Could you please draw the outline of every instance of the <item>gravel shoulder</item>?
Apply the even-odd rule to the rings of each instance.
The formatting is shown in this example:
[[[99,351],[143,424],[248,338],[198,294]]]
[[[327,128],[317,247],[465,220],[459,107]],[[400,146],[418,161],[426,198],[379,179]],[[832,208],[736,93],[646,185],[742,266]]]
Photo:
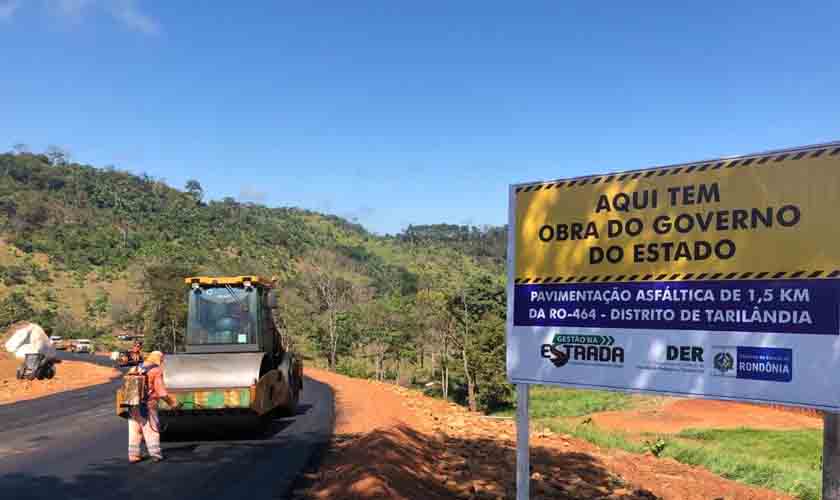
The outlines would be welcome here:
[[[592,416],[593,421],[600,427],[632,433],[674,434],[687,429],[726,429],[747,428],[773,430],[822,429],[822,418],[817,414],[787,410],[766,406],[720,401],[689,399],[670,399],[662,405],[650,408],[642,408],[623,411],[613,411],[597,413]]]
[[[307,369],[307,375],[330,386],[335,393],[336,423],[334,439],[317,472],[307,474],[308,486],[298,495],[312,499],[491,499],[514,498],[515,433],[513,420],[493,419],[470,413],[461,407],[392,385],[347,377],[319,370]],[[656,457],[602,449],[584,441],[538,429],[532,429],[531,451],[532,471],[532,498],[573,499],[612,499],[635,500],[647,499],[702,500],[714,499],[765,500],[791,498],[784,495],[726,480],[703,469]]]
[[[6,353],[1,353],[0,358],[0,405],[5,405],[67,391],[84,388],[109,382],[120,376],[120,372],[114,368],[98,365],[92,362],[73,360],[64,360],[56,366],[56,376],[50,380],[21,381],[16,379],[15,372],[21,362]]]

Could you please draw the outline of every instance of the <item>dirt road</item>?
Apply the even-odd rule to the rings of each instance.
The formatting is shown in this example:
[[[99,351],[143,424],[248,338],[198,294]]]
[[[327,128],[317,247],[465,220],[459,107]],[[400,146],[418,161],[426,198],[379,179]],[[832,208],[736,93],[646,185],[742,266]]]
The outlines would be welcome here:
[[[318,472],[307,475],[309,484],[297,494],[316,499],[451,499],[514,498],[514,427],[512,421],[486,418],[468,413],[460,407],[391,385],[345,377],[327,372],[309,369],[307,375],[332,386],[336,399],[336,420],[335,439]],[[532,434],[532,499],[617,499],[632,500],[658,498],[680,500],[764,500],[789,498],[783,495],[725,480],[702,469],[683,465],[672,460],[599,449],[584,441],[534,430]]]
[[[86,356],[63,353],[59,355],[62,362],[56,365],[56,376],[50,380],[18,381],[14,375],[21,361],[16,359],[8,353],[0,353],[0,405],[38,398],[56,393],[98,385],[111,381],[120,375],[119,371],[109,366],[101,366],[101,359],[97,356]]]
[[[812,413],[785,411],[776,408],[742,403],[689,399],[670,399],[665,404],[655,407],[597,413],[591,417],[598,426],[633,433],[654,433],[669,434],[692,428],[734,429],[741,427],[772,430],[815,429],[822,429],[822,417]]]

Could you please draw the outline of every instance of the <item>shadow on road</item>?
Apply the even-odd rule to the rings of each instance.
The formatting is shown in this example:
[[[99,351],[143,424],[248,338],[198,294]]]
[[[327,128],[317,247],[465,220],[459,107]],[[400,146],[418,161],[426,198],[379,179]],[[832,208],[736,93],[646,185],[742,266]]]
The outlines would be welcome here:
[[[273,439],[294,423],[296,418],[303,417],[313,408],[311,404],[303,404],[298,406],[296,413],[292,416],[271,416],[267,419],[263,419],[253,416],[211,416],[161,417],[162,441],[171,443],[184,442],[224,442],[263,441]]]

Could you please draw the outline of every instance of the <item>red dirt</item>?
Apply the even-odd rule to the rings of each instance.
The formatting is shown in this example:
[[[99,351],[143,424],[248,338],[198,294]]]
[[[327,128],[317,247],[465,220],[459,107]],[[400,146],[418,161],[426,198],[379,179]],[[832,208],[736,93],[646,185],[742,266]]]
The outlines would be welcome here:
[[[486,418],[469,412],[458,406],[392,385],[350,378],[319,370],[307,369],[307,375],[331,386],[336,393],[336,436],[317,473],[307,475],[311,485],[295,494],[314,499],[493,499],[514,498],[515,457],[514,450],[515,431],[512,421]],[[658,498],[680,500],[755,500],[788,499],[787,496],[725,480],[701,468],[687,466],[671,460],[600,449],[586,442],[566,436],[532,430],[531,450],[532,472],[532,499],[612,499],[635,500]]]
[[[50,380],[19,381],[15,377],[15,373],[20,361],[5,353],[0,353],[0,405],[36,398],[59,392],[86,387],[106,382],[120,375],[120,372],[115,369],[77,361],[63,361],[56,365],[56,376]]]
[[[729,428],[748,427],[758,429],[781,430],[822,427],[822,419],[818,416],[775,408],[741,403],[690,399],[673,399],[659,407],[620,411],[601,412],[592,416],[593,422],[599,426],[634,433],[674,434],[689,428]]]

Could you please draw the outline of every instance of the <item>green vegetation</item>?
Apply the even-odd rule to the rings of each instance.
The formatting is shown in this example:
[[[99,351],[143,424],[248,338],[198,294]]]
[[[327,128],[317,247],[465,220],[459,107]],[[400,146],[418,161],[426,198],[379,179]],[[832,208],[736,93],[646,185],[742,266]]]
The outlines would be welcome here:
[[[189,180],[182,191],[152,177],[71,162],[68,153],[53,147],[44,155],[19,151],[0,155],[0,250],[10,250],[0,269],[0,328],[20,319],[36,320],[51,332],[67,337],[88,337],[103,345],[111,342],[113,329],[146,334],[150,346],[170,350],[183,340],[185,317],[183,277],[193,274],[257,274],[277,278],[282,303],[277,318],[286,341],[313,363],[346,373],[409,384],[439,382],[438,393],[476,409],[493,409],[510,404],[512,392],[505,379],[504,296],[505,229],[450,225],[411,226],[398,235],[379,236],[341,218],[294,208],[272,208],[229,198],[207,201],[199,180]]]
[[[585,440],[605,449],[619,449],[634,453],[649,453],[662,458],[668,457],[689,465],[701,466],[723,477],[748,484],[783,492],[804,500],[816,500],[820,499],[821,473],[822,434],[820,430],[770,431],[751,429],[713,430],[688,430],[675,435],[662,435],[637,437],[621,432],[605,430],[591,424],[574,423],[566,419],[549,419],[540,422],[554,432],[564,433]]]
[[[602,448],[607,449],[620,449],[635,453],[645,453],[645,446],[624,433],[604,430],[592,424],[591,419],[587,419],[582,422],[574,422],[568,419],[553,418],[539,421],[540,424],[544,425],[553,432],[567,434],[585,440]]]
[[[531,417],[538,419],[556,417],[572,417],[588,415],[592,413],[604,411],[626,409],[632,406],[634,397],[628,394],[617,392],[567,389],[533,385],[530,389],[529,410]],[[498,412],[499,415],[515,415],[515,409],[508,409]]]
[[[22,153],[0,155],[0,329],[18,320],[34,320],[59,336],[92,338],[104,346],[114,345],[113,329],[146,334],[150,346],[169,350],[182,341],[185,321],[184,276],[196,274],[259,274],[277,279],[281,302],[276,316],[286,342],[314,363],[354,376],[396,381],[404,385],[437,382],[428,392],[483,410],[511,414],[512,388],[505,380],[504,297],[505,229],[447,225],[411,226],[398,235],[379,236],[341,218],[294,208],[272,208],[228,198],[206,202],[199,180],[189,180],[182,192],[146,175],[137,176],[111,167],[103,169],[71,162],[66,154],[52,147],[49,155]],[[619,393],[533,387],[531,413],[546,427],[585,439],[602,447],[649,453],[703,466],[730,478],[795,494],[805,499],[818,499],[820,441],[818,431],[773,432],[742,429],[730,431],[687,431],[675,436],[634,436],[602,430],[583,417],[593,412],[628,408],[647,400]]]
[[[531,416],[539,424],[555,432],[568,434],[592,443],[600,447],[620,449],[634,453],[649,453],[658,457],[669,457],[686,464],[701,466],[726,478],[787,493],[804,500],[816,500],[820,498],[821,476],[822,433],[819,429],[775,431],[745,428],[733,429],[689,429],[673,435],[635,435],[597,427],[588,416],[592,413],[617,409],[627,409],[637,405],[650,403],[651,399],[612,392],[576,390],[532,386],[530,401]],[[513,410],[504,410],[498,414],[513,414]]]
[[[684,463],[703,466],[716,473],[728,478],[785,492],[806,500],[820,499],[821,475],[822,431],[814,429],[783,431],[773,431],[741,428],[722,430],[685,430],[670,440],[663,454]]]

